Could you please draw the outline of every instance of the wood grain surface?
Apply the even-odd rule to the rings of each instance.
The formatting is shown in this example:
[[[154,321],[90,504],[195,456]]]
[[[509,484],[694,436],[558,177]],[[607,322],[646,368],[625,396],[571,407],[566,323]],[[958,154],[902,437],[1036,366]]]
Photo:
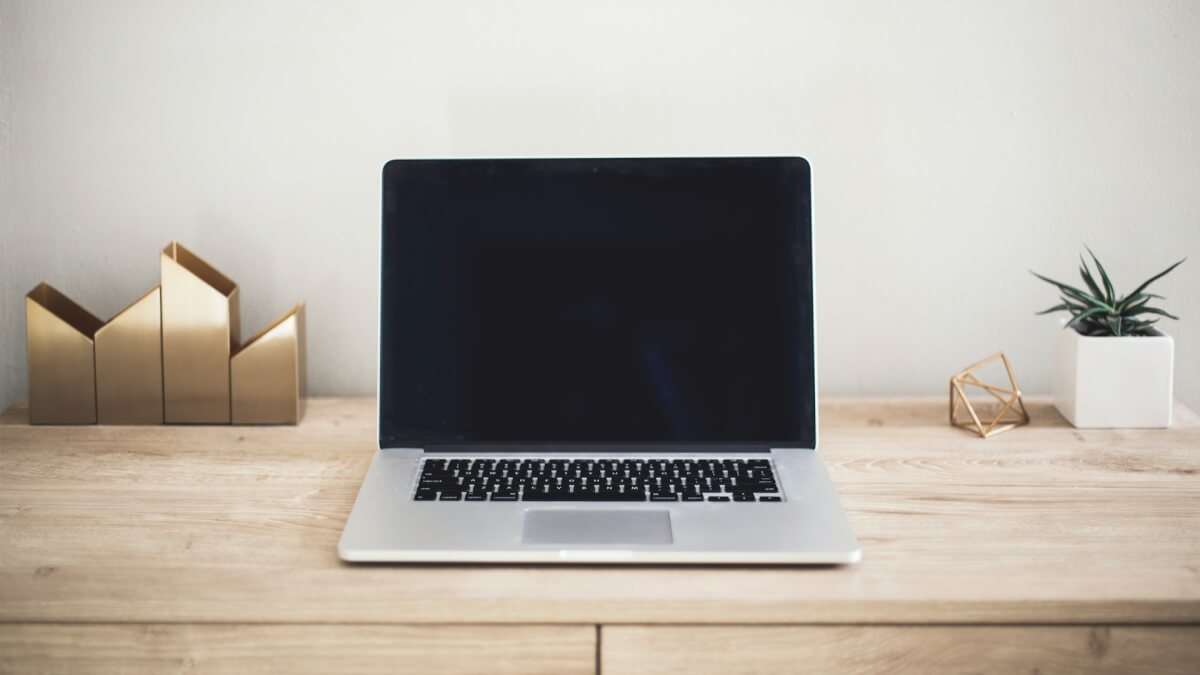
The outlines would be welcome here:
[[[372,399],[314,399],[298,427],[29,427],[24,406],[14,406],[0,420],[0,622],[265,623],[763,623],[767,624],[1046,623],[1156,624],[1200,622],[1200,420],[1180,407],[1171,430],[1074,430],[1043,399],[1029,400],[1033,424],[986,440],[947,425],[945,399],[939,399],[831,400],[821,406],[821,450],[865,551],[862,564],[843,568],[455,566],[421,565],[353,566],[337,561],[335,545],[374,449]]]
[[[1080,626],[607,626],[602,629],[601,670],[607,675],[692,675],[696,673],[751,674],[766,673],[864,675],[931,675],[971,673],[1012,673],[1048,675],[1064,673],[1103,675],[1195,674],[1200,666],[1200,627]]]
[[[209,674],[278,673],[282,675],[328,675],[336,673],[410,675],[542,674],[547,675],[572,675],[596,672],[595,626],[456,625],[350,625],[127,624],[10,624],[0,626],[0,673],[38,673]]]

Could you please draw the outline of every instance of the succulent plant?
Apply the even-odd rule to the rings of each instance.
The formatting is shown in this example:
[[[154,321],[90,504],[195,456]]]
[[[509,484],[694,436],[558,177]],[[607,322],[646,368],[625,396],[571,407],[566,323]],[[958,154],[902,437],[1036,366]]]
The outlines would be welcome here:
[[[1153,299],[1164,299],[1163,296],[1145,292],[1150,285],[1172,271],[1187,259],[1182,259],[1144,282],[1132,292],[1118,298],[1104,267],[1088,247],[1088,253],[1099,272],[1101,283],[1097,282],[1081,254],[1079,273],[1087,287],[1087,291],[1059,282],[1034,272],[1034,276],[1059,288],[1062,303],[1036,314],[1042,315],[1066,310],[1073,317],[1066,323],[1065,328],[1073,328],[1085,336],[1140,336],[1153,334],[1153,325],[1160,320],[1156,317],[1179,318],[1161,309],[1148,304]]]

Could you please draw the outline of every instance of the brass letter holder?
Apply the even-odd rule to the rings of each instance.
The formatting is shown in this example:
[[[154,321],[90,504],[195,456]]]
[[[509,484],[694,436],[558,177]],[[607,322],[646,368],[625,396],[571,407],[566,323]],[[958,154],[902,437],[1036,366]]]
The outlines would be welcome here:
[[[160,253],[162,297],[162,357],[164,417],[166,423],[207,423],[228,424],[231,420],[229,359],[239,340],[239,298],[236,284],[179,244],[172,242]]]
[[[98,422],[102,424],[164,424],[160,287],[156,286],[104,324],[97,332],[95,340]]]
[[[41,283],[26,295],[27,350],[28,354],[30,422],[34,424],[95,424],[97,420],[94,339],[102,321],[46,283]]]
[[[105,323],[47,284],[40,284],[26,296],[31,424],[152,424],[175,423],[224,424],[297,424],[302,416],[306,385],[305,306],[299,303],[245,345],[239,345],[240,321],[238,285],[184,247],[173,241],[160,252],[161,283]]]
[[[232,406],[232,423],[239,424],[298,423],[303,411],[306,375],[305,370],[304,303],[294,307],[252,339],[233,356],[231,362]]]

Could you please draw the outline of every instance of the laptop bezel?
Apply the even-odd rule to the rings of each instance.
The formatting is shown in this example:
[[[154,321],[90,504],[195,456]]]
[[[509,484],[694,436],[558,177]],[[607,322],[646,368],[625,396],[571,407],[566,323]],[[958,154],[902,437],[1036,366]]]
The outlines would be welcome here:
[[[819,435],[815,308],[815,280],[812,226],[813,217],[811,165],[806,158],[798,155],[758,156],[751,155],[723,156],[698,155],[694,156],[651,157],[645,156],[499,157],[443,158],[398,158],[387,161],[381,169],[381,203],[379,237],[379,291],[377,296],[376,365],[376,440],[378,449],[415,449],[440,453],[557,455],[679,453],[714,454],[760,453],[775,450],[816,450]],[[389,166],[404,163],[482,161],[666,160],[718,160],[722,159],[792,161],[804,170],[807,207],[804,220],[798,224],[808,253],[805,261],[811,296],[805,316],[810,340],[809,356],[812,375],[809,413],[806,418],[812,421],[811,429],[805,429],[803,434],[810,442],[790,440],[737,442],[723,441],[622,441],[600,442],[544,441],[514,442],[471,441],[453,442],[427,442],[389,441],[383,437],[382,365],[383,315],[385,306],[383,282],[386,262],[384,243],[387,226],[387,217],[382,197],[387,188]]]

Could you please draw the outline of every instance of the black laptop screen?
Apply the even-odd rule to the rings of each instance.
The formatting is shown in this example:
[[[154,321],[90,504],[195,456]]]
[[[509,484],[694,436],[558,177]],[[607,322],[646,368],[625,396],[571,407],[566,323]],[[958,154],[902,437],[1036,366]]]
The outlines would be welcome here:
[[[381,447],[425,447],[438,444],[538,444],[540,449],[569,449],[575,444],[765,445],[813,448],[815,429],[809,168],[800,158],[678,159],[396,160],[386,164],[383,177],[379,431]]]

